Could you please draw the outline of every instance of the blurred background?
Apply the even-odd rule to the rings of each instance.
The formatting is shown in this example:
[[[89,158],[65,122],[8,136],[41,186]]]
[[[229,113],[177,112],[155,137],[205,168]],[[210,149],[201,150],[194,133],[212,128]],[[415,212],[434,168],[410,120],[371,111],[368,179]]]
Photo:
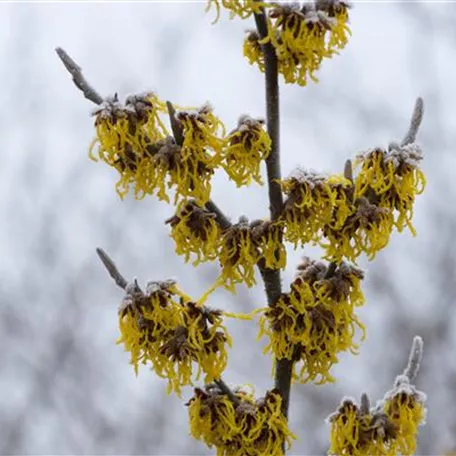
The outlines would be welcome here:
[[[145,367],[136,379],[121,346],[117,346],[117,306],[122,297],[94,253],[98,245],[111,254],[125,277],[143,282],[176,277],[186,293],[198,297],[217,278],[217,265],[208,265],[195,269],[176,256],[164,220],[173,214],[172,207],[153,199],[121,201],[113,189],[117,178],[112,168],[89,161],[86,151],[94,133],[91,103],[82,97],[53,51],[61,45],[83,69],[86,77],[103,96],[118,92],[121,100],[128,94],[151,89],[180,105],[198,105],[210,100],[230,130],[240,114],[264,115],[263,77],[241,57],[244,30],[253,26],[253,21],[229,20],[226,12],[216,26],[210,25],[215,13],[204,14],[205,2],[167,2],[149,3],[0,3],[0,154],[0,454],[107,454],[199,455],[215,453],[188,437],[186,402],[192,391],[186,388],[182,400],[165,394],[166,384]],[[363,263],[367,303],[360,313],[369,333],[357,357],[343,354],[333,371],[338,383],[324,386],[295,386],[292,391],[291,427],[300,436],[291,453],[298,455],[324,455],[328,445],[329,426],[323,420],[335,409],[343,396],[367,392],[374,401],[381,398],[405,365],[414,334],[423,336],[426,352],[417,386],[428,394],[428,424],[420,433],[418,455],[441,454],[456,448],[456,364],[455,351],[456,245],[455,175],[456,113],[456,57],[456,4],[431,2],[356,2],[351,14],[352,39],[341,55],[323,64],[318,83],[306,87],[282,86],[282,166],[285,177],[296,165],[328,172],[340,172],[346,159],[373,146],[386,146],[389,141],[401,139],[406,132],[416,96],[425,98],[425,117],[418,139],[425,152],[424,168],[428,182],[426,193],[418,198],[415,208],[416,239],[408,233],[394,235],[389,246],[370,264]],[[254,383],[259,395],[272,385],[270,360],[255,341],[256,326],[248,322],[229,322],[235,340],[225,378],[230,383]],[[256,186],[239,191],[221,175],[215,175],[213,198],[234,222],[242,213],[252,218],[267,216],[267,189]],[[238,298],[221,291],[212,296],[210,305],[236,311],[247,311],[265,304],[262,286],[252,289],[240,287]],[[291,252],[283,284],[287,288],[301,255],[319,251]]]

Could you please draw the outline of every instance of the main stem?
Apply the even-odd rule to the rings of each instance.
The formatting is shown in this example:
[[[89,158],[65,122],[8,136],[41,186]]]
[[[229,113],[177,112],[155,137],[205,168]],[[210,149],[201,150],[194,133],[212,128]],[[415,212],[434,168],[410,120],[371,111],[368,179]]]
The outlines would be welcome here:
[[[268,42],[262,45],[265,60],[266,106],[267,130],[271,140],[271,151],[266,161],[271,220],[277,220],[283,209],[283,197],[279,182],[281,178],[280,161],[280,116],[278,70],[278,64],[274,47]],[[275,386],[281,394],[283,402],[283,414],[288,417],[293,362],[287,359],[277,359],[275,369]],[[268,305],[274,304],[281,295],[281,277],[280,270],[261,268],[261,272],[264,283],[268,301]],[[255,14],[255,21],[260,38],[265,38],[268,34],[268,28],[265,13]]]

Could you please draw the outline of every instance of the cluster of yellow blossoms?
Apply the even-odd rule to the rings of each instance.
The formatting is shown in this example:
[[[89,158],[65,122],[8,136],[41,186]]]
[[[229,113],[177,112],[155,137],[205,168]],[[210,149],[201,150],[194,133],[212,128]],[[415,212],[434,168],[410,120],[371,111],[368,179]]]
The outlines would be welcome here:
[[[214,385],[207,385],[204,390],[196,387],[194,395],[188,403],[190,422],[190,432],[193,437],[204,442],[210,448],[215,447],[218,456],[248,456],[267,455],[276,456],[284,454],[281,447],[284,442],[288,447],[295,437],[289,429],[286,418],[282,412],[282,399],[278,391],[274,390],[267,392],[264,398],[255,399],[253,392],[240,389],[234,391],[234,398],[230,398]]]
[[[168,189],[173,189],[175,193],[174,204],[193,197],[199,204],[205,205],[210,198],[211,185],[210,181],[215,169],[221,166],[238,186],[249,184],[252,179],[262,184],[259,170],[261,161],[267,158],[271,147],[271,141],[264,129],[264,122],[245,116],[240,117],[237,129],[227,135],[224,125],[213,113],[211,106],[206,104],[197,109],[180,111],[171,119],[178,124],[182,131],[182,140],[179,144],[170,134],[161,117],[169,114],[167,105],[152,92],[128,97],[123,105],[115,98],[105,100],[94,113],[96,130],[96,136],[90,148],[90,157],[95,160],[100,159],[116,169],[121,176],[116,186],[118,194],[123,198],[133,185],[136,199],[142,198],[146,195],[156,193],[160,200],[169,201]]]
[[[354,341],[356,327],[361,328],[364,338],[364,328],[355,314],[355,308],[364,304],[364,298],[359,285],[364,276],[361,271],[345,263],[335,267],[328,267],[323,263],[304,258],[296,278],[291,285],[289,293],[283,293],[276,302],[267,308],[261,309],[260,328],[259,337],[266,335],[270,340],[264,352],[272,352],[275,358],[292,360],[294,364],[293,378],[299,382],[316,381],[320,384],[334,381],[330,373],[331,366],[338,362],[337,353],[349,350],[356,353],[357,347]],[[295,368],[301,362],[300,370]]]
[[[297,170],[288,178],[281,182],[282,189],[287,196],[281,218],[284,225],[284,238],[296,246],[311,243],[320,245],[325,251],[325,258],[338,263],[344,258],[354,261],[364,252],[370,260],[374,258],[377,252],[386,246],[395,227],[400,233],[407,225],[414,236],[415,231],[411,222],[415,197],[423,192],[425,185],[424,175],[418,166],[423,154],[416,144],[393,147],[388,150],[377,148],[357,157],[356,164],[359,171],[353,180],[340,176],[325,176],[301,170]]]
[[[288,179],[284,179],[281,183],[282,190],[287,196],[283,212],[281,217],[285,225],[285,239],[297,246],[312,242],[318,242],[324,227],[329,227],[340,231],[351,212],[353,193],[352,182],[341,176],[331,176],[327,177],[313,172],[297,169]]]
[[[418,427],[425,424],[426,410],[424,406],[426,398],[425,394],[417,390],[412,383],[413,379],[404,374],[396,379],[394,387],[374,408],[370,408],[368,396],[364,394],[361,401],[362,406],[358,407],[354,400],[347,398],[343,400],[338,410],[328,418],[331,428],[331,445],[328,454],[342,456],[378,456],[399,454],[407,456],[415,453]]]
[[[176,253],[185,256],[185,261],[189,261],[192,254],[196,255],[194,265],[207,261],[219,260],[221,267],[221,275],[215,285],[222,285],[233,293],[237,284],[243,283],[249,287],[256,285],[255,268],[258,264],[266,268],[275,269],[285,268],[286,264],[286,250],[282,240],[281,224],[269,221],[257,220],[249,223],[246,217],[240,217],[239,222],[224,229],[220,227],[215,214],[206,209],[199,206],[196,202],[191,200],[179,206],[175,215],[166,221],[171,227],[171,236],[175,241]]]
[[[419,168],[419,162],[422,158],[422,151],[416,143],[401,146],[394,144],[390,145],[388,152],[379,148],[374,149],[358,157],[356,163],[360,169],[356,178],[355,187],[355,195],[359,198],[364,197],[370,199],[377,207],[396,212],[393,222],[400,233],[407,226],[414,235],[415,230],[411,222],[413,214],[413,207],[415,196],[421,194],[424,190],[426,182],[424,174]]]
[[[317,83],[315,72],[319,69],[323,59],[331,57],[346,45],[350,31],[348,25],[348,3],[343,0],[330,1],[332,2],[321,1],[301,4],[297,2],[288,4],[271,3],[273,4],[263,4],[263,8],[272,7],[268,12],[268,33],[266,37],[262,37],[255,31],[249,31],[244,42],[244,55],[251,64],[256,64],[261,71],[265,71],[263,45],[269,43],[273,46],[278,63],[278,70],[283,76],[286,83],[297,83],[303,86],[307,84],[309,78]]]
[[[174,281],[148,283],[145,293],[135,283],[127,286],[126,295],[119,310],[119,321],[120,337],[117,343],[123,343],[126,351],[130,352],[131,361],[137,374],[139,364],[150,364],[158,376],[168,379],[168,392],[174,391],[180,395],[182,385],[192,385],[194,380],[198,380],[203,372],[205,383],[219,379],[227,364],[227,346],[231,346],[231,340],[223,324],[224,312],[209,309],[192,301],[178,289]]]

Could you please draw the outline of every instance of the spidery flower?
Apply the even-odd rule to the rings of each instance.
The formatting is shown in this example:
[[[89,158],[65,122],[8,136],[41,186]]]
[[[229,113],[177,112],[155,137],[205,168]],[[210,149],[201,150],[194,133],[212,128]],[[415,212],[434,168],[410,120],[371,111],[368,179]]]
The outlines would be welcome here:
[[[263,266],[268,269],[284,269],[286,266],[286,250],[282,240],[282,222],[272,222],[268,220],[264,221],[258,220],[250,224],[253,241],[259,252],[259,257],[260,261],[263,261]]]
[[[331,272],[325,264],[304,258],[289,293],[283,293],[273,305],[261,310],[259,337],[266,335],[270,340],[264,352],[272,352],[276,359],[286,358],[294,362],[294,379],[300,382],[315,381],[319,384],[334,381],[330,371],[332,365],[338,362],[337,353],[349,350],[356,355],[358,346],[354,342],[355,331],[357,327],[361,329],[364,337],[364,327],[355,314],[355,308],[364,304],[364,298],[360,288],[363,272],[343,262]],[[296,367],[301,361],[301,368]]]
[[[235,291],[235,285],[239,283],[245,283],[249,288],[256,284],[255,275],[255,266],[259,258],[259,254],[252,237],[252,231],[247,219],[244,217],[240,217],[239,222],[233,225],[224,232],[221,241],[221,247],[219,259],[222,268],[221,279],[227,289],[233,292]]]
[[[243,55],[247,58],[248,62],[252,65],[256,64],[261,72],[265,72],[265,65],[264,54],[262,50],[262,46],[260,43],[260,38],[258,32],[254,30],[248,30],[245,37],[243,47]]]
[[[221,152],[226,141],[222,139],[225,135],[225,128],[222,122],[214,115],[212,105],[206,104],[194,111],[179,111],[176,115],[177,120],[181,122],[184,138],[182,146],[182,160],[196,163],[201,162],[206,166],[212,168],[216,167],[219,163],[221,158]]]
[[[227,145],[223,155],[223,167],[231,179],[235,182],[237,186],[248,185],[252,179],[261,184],[263,184],[260,173],[260,163],[268,157],[271,149],[271,139],[264,129],[264,120],[258,119],[254,119],[248,116],[241,116],[238,122],[237,128],[230,133],[227,138]]]
[[[347,218],[343,226],[338,229],[331,228],[330,226],[325,226],[323,230],[323,237],[320,241],[320,245],[326,250],[325,258],[338,263],[344,258],[356,262],[361,253],[365,253],[370,261],[374,259],[377,252],[382,249],[388,244],[394,225],[394,220],[392,210],[388,208],[380,207],[374,204],[370,203],[366,197],[360,197],[354,202],[355,212]]]
[[[419,426],[424,425],[426,416],[426,410],[424,406],[426,395],[416,389],[414,385],[410,384],[410,380],[404,375],[400,375],[396,380],[394,388],[386,394],[383,400],[383,409],[389,420],[397,429],[397,440],[400,452],[404,455],[414,454],[416,450],[416,443]]]
[[[168,135],[167,129],[161,120],[160,115],[166,112],[166,106],[153,92],[127,97],[124,105],[119,102],[116,96],[103,102],[100,108],[94,111],[95,120],[96,136],[89,149],[89,156],[94,160],[100,159],[116,169],[120,173],[120,178],[116,185],[116,190],[122,198],[128,193],[130,186],[134,185],[134,190],[136,198],[142,198],[146,193],[150,193],[150,188],[148,175],[150,170],[149,166],[154,143],[163,139]]]
[[[194,198],[200,204],[205,204],[210,198],[211,185],[210,180],[213,174],[213,170],[202,162],[190,159],[185,159],[182,154],[182,147],[176,144],[175,140],[171,137],[167,137],[166,139],[156,143],[154,159],[150,164],[154,171],[149,173],[150,183],[152,188],[157,190],[157,195],[159,199],[169,202],[169,198],[167,188],[172,188],[175,190],[174,203],[176,204],[182,199]]]
[[[407,226],[413,235],[417,234],[411,222],[415,197],[424,191],[426,181],[423,173],[419,167],[419,162],[422,158],[421,149],[415,143],[404,146],[393,145],[389,151],[379,148],[371,150],[362,155],[358,156],[356,164],[360,167],[355,183],[355,197],[365,196],[374,201],[380,207],[395,211],[394,224],[400,233]]]
[[[194,395],[188,403],[191,435],[195,438],[203,441],[210,448],[215,447],[218,456],[271,455],[282,455],[282,442],[289,446],[295,437],[288,427],[287,421],[282,412],[282,398],[276,389],[266,393],[265,397],[255,400],[254,393],[240,390],[235,391],[236,400],[232,401],[215,386],[209,385],[203,390],[196,387]]]
[[[291,176],[281,182],[282,189],[287,196],[281,218],[285,226],[284,238],[296,246],[311,242],[318,243],[321,236],[321,230],[325,227],[330,227],[336,230],[341,228],[354,209],[352,203],[352,184],[349,180],[337,175],[327,176],[308,171],[297,169]]]
[[[220,12],[221,6],[229,11],[230,11],[230,19],[233,19],[236,15],[242,19],[246,19],[255,13],[261,13],[264,7],[268,6],[266,3],[253,0],[208,0],[207,3],[206,11],[209,11],[212,6],[215,6],[216,10],[216,17],[213,22],[213,24],[217,22],[220,16]]]
[[[196,254],[196,259],[192,262],[195,266],[202,262],[209,261],[213,261],[217,258],[220,247],[221,230],[216,220],[216,215],[197,204],[194,200],[190,200],[181,204],[177,209],[176,214],[165,222],[171,226],[171,232],[170,236],[174,239],[176,245],[175,250],[178,255],[184,255],[186,263],[188,262],[192,254]]]
[[[213,310],[197,305],[191,301],[180,305],[180,324],[176,327],[173,335],[163,342],[160,348],[155,369],[156,373],[160,376],[169,379],[173,390],[180,393],[180,386],[193,384],[191,378],[198,380],[203,372],[205,384],[219,378],[227,365],[227,356],[226,347],[231,345],[231,340],[223,324],[223,313],[218,310]],[[197,372],[193,374],[193,366],[195,362],[198,368]]]
[[[179,291],[173,281],[153,282],[148,284],[146,294],[142,292],[136,284],[127,286],[127,293],[119,312],[120,337],[117,343],[123,343],[126,351],[130,352],[131,361],[137,374],[139,364],[149,363],[157,375],[168,380],[168,392],[173,391],[180,395],[182,386],[191,385],[204,373],[204,378],[207,383],[219,378],[227,364],[226,346],[231,346],[231,340],[223,324],[223,313],[194,303],[185,295]]]
[[[332,19],[330,26],[331,32],[329,36],[328,48],[334,52],[335,52],[344,48],[348,42],[348,38],[352,35],[348,25],[349,19],[348,11],[350,8],[350,3],[345,0],[315,0],[315,8],[317,12],[322,13],[320,12],[326,13],[327,16]]]

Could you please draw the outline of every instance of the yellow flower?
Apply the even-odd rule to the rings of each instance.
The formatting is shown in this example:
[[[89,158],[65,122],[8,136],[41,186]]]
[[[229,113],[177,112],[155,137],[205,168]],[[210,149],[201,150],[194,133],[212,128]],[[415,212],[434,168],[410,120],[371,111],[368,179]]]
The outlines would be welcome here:
[[[284,442],[288,448],[296,437],[289,429],[286,419],[282,412],[282,398],[276,389],[266,393],[265,397],[255,400],[254,393],[238,390],[234,392],[236,401],[232,401],[216,387],[211,385],[202,390],[197,388],[193,398],[188,402],[191,434],[194,438],[204,441],[210,448],[216,446],[217,455],[224,456],[284,455],[280,445]]]
[[[249,288],[256,284],[255,275],[255,266],[259,258],[259,253],[252,238],[252,232],[246,217],[241,217],[238,223],[233,225],[224,232],[221,241],[221,248],[219,258],[222,267],[221,278],[226,288],[234,293],[235,285],[239,283],[245,283]]]
[[[341,176],[325,176],[298,169],[288,178],[281,182],[282,189],[288,198],[285,202],[284,209],[281,219],[285,225],[284,238],[296,246],[311,242],[316,243],[320,240],[322,228],[329,227],[336,230],[341,228],[354,209],[351,201],[352,193],[352,185],[350,181]]]
[[[213,4],[216,9],[216,17],[213,22],[213,24],[217,22],[220,16],[220,10],[221,6],[230,11],[230,19],[233,19],[236,15],[242,19],[246,19],[255,13],[259,13],[268,5],[263,2],[259,2],[254,0],[208,0],[207,3],[206,11],[210,11],[209,10]]]
[[[130,361],[137,375],[139,363],[145,364],[153,358],[162,340],[167,338],[175,329],[179,321],[178,307],[172,298],[180,293],[173,281],[148,284],[146,295],[136,286],[130,284],[127,288],[125,297],[119,309],[119,327],[121,335],[117,343],[123,343],[126,351],[130,352]]]
[[[193,364],[197,363],[198,368],[193,380],[198,380],[203,372],[205,384],[220,378],[227,364],[227,356],[226,347],[231,345],[231,339],[222,323],[222,311],[208,309],[191,302],[180,305],[180,324],[176,328],[173,335],[162,343],[154,369],[158,375],[169,379],[170,383],[169,389],[180,393],[180,386],[192,384]]]
[[[239,186],[250,184],[252,179],[261,184],[263,184],[260,173],[260,163],[268,157],[271,149],[271,140],[268,134],[264,130],[264,121],[246,116],[242,116],[239,120],[237,128],[230,133],[227,138],[227,146],[223,154],[223,167],[231,179]]]
[[[374,149],[358,157],[357,164],[360,168],[355,183],[355,197],[365,196],[375,201],[378,206],[392,210],[395,215],[394,224],[400,233],[407,226],[414,236],[416,233],[411,221],[413,214],[413,207],[415,196],[421,194],[424,190],[426,182],[425,177],[418,164],[422,157],[422,152],[415,143],[401,147],[394,145],[388,152],[380,148]]]
[[[213,261],[217,258],[220,247],[221,230],[215,218],[215,214],[198,205],[195,201],[191,200],[182,204],[178,208],[176,214],[165,222],[171,226],[171,236],[174,240],[176,245],[176,254],[185,256],[185,262],[189,261],[191,254],[195,254],[196,258],[193,263],[195,266],[202,262],[209,261]]]
[[[262,266],[268,269],[284,269],[286,266],[286,250],[282,240],[282,223],[280,222],[263,221],[259,220],[251,223],[252,235],[255,244],[259,252],[259,259],[263,262]]]
[[[382,208],[370,203],[368,199],[364,197],[360,197],[355,202],[356,212],[347,218],[343,226],[337,229],[325,226],[323,232],[323,237],[320,241],[320,245],[326,250],[325,258],[330,261],[340,262],[344,258],[356,262],[361,253],[365,253],[370,261],[374,259],[377,252],[385,247],[388,243],[393,229],[394,221],[392,210],[387,208]]]
[[[364,339],[364,327],[355,314],[355,308],[364,304],[364,298],[360,288],[363,272],[345,263],[341,264],[332,271],[323,263],[304,258],[297,277],[291,285],[290,293],[283,293],[273,305],[265,309],[259,309],[263,314],[260,319],[260,337],[264,335],[268,336],[269,342],[264,351],[273,353],[274,357],[278,359],[286,358],[295,362],[293,378],[300,382],[315,381],[319,384],[334,381],[329,371],[333,364],[338,362],[337,353],[348,350],[356,354],[358,346],[353,342],[356,327],[362,329]],[[300,370],[295,369],[298,362],[302,363]]]
[[[244,40],[243,49],[244,56],[245,56],[251,65],[256,64],[262,73],[265,69],[264,55],[261,46],[260,42],[260,38],[257,31],[249,30]]]
[[[348,26],[349,17],[348,16],[348,10],[350,6],[349,1],[341,0],[329,2],[323,1],[319,3],[318,10],[327,14],[332,19],[329,23],[331,31],[328,43],[328,49],[335,51],[337,49],[343,49],[348,42],[348,37],[352,35],[350,29]]]
[[[173,281],[151,282],[147,287],[146,293],[142,292],[137,285],[128,285],[126,296],[119,312],[120,337],[117,343],[123,343],[126,351],[130,352],[131,360],[137,375],[139,363],[145,364],[149,363],[157,375],[168,380],[168,393],[173,391],[180,395],[182,386],[191,385],[204,373],[204,382],[210,382],[220,377],[227,364],[227,346],[231,346],[231,340],[223,323],[223,312],[216,310],[212,310],[196,304],[178,290]]]
[[[397,428],[397,439],[399,450],[403,455],[407,455],[414,454],[416,450],[416,443],[419,426],[424,424],[426,415],[424,404],[426,397],[424,393],[417,391],[415,387],[409,383],[408,377],[403,376],[399,376],[394,389],[386,394],[384,401],[384,411],[393,425]]]
[[[213,113],[213,109],[209,104],[205,104],[197,110],[193,111],[180,111],[176,114],[176,118],[180,121],[182,125],[184,138],[182,146],[182,158],[184,161],[188,160],[196,163],[200,162],[209,167],[213,168],[219,164],[222,150],[225,144],[223,137],[225,136],[225,128],[222,122]]]
[[[197,203],[203,205],[209,200],[211,188],[210,180],[213,174],[213,170],[202,162],[190,159],[184,159],[182,155],[182,148],[176,144],[173,138],[169,137],[167,139],[158,143],[156,148],[158,150],[153,157],[153,160],[149,162],[150,172],[145,174],[145,178],[149,184],[151,191],[156,190],[158,198],[165,201],[169,202],[169,197],[167,193],[167,188],[174,188],[175,192],[174,203],[177,204],[180,199],[194,198]]]
[[[116,186],[117,191],[122,198],[128,193],[130,185],[134,185],[135,197],[140,198],[150,191],[147,182],[143,175],[148,173],[151,153],[153,153],[154,144],[168,136],[168,132],[159,115],[166,113],[166,105],[153,93],[147,93],[128,97],[123,105],[115,98],[104,101],[100,108],[94,111],[96,132],[96,137],[90,147],[89,156],[94,160],[100,159],[116,169],[121,176]],[[96,153],[93,149],[98,146]]]

